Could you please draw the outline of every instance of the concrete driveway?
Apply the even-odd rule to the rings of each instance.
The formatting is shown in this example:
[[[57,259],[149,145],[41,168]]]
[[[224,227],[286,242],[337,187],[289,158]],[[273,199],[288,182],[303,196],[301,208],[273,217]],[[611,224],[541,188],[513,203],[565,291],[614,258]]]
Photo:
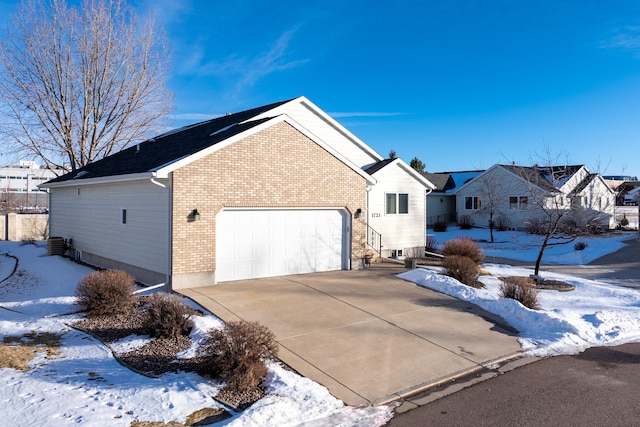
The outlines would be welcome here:
[[[518,356],[520,349],[516,334],[497,317],[475,306],[396,278],[392,275],[406,270],[393,264],[382,263],[361,271],[339,271],[222,283],[214,286],[179,290],[227,322],[236,320],[257,321],[269,327],[275,334],[280,345],[280,359],[301,374],[327,387],[331,393],[349,405],[385,403],[447,380],[478,370],[485,366]]]

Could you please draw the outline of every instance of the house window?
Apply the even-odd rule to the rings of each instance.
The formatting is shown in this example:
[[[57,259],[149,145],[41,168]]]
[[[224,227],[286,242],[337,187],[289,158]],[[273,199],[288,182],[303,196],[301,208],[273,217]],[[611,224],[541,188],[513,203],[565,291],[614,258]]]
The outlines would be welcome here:
[[[481,209],[481,201],[479,197],[465,197],[465,209],[468,210],[477,210]]]
[[[127,211],[126,209],[122,209],[121,214],[121,222],[122,224],[126,224],[127,222]]]
[[[528,207],[528,197],[526,196],[510,196],[509,199],[509,209],[512,210],[526,210]]]
[[[386,214],[408,214],[409,206],[407,193],[386,193]]]

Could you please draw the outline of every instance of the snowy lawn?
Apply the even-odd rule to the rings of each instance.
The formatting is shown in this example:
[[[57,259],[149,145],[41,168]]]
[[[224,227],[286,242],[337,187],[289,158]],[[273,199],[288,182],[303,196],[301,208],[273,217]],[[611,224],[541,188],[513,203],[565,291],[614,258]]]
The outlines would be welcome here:
[[[88,426],[129,426],[134,421],[185,422],[188,415],[203,408],[220,408],[220,404],[212,399],[223,385],[192,373],[165,374],[159,378],[151,378],[134,373],[118,363],[108,348],[93,338],[66,325],[82,317],[78,314],[65,314],[76,310],[74,293],[78,280],[93,270],[59,257],[47,257],[45,245],[24,245],[0,241],[0,338],[19,337],[32,332],[61,334],[62,342],[59,355],[47,359],[46,352],[38,352],[30,364],[31,370],[0,369],[0,400],[3,404],[2,425],[21,426],[54,426],[80,424]],[[391,407],[354,408],[346,406],[320,385],[284,369],[277,364],[271,364],[266,385],[267,395],[248,409],[214,425],[219,426],[293,426],[303,424],[310,426],[381,426],[391,418]],[[197,341],[207,329],[221,326],[220,320],[210,314],[197,318],[192,338]],[[144,344],[148,337],[133,337],[114,344],[120,350]],[[4,281],[13,271],[16,260],[3,254],[11,254],[20,260],[15,275]]]
[[[490,262],[492,257],[512,259],[522,261],[535,262],[543,237],[517,231],[494,231],[494,242],[490,244],[490,233],[489,229],[475,228],[468,230],[462,230],[455,226],[450,226],[446,232],[438,232],[428,231],[428,235],[433,237],[440,246],[449,240],[463,236],[471,237],[478,242],[485,254],[485,262]],[[581,237],[570,243],[556,246],[547,247],[541,264],[584,265],[606,254],[617,251],[624,246],[623,240],[637,238],[637,232],[614,232],[612,233],[585,237]],[[577,242],[583,242],[588,246],[583,250],[575,250],[573,245]]]
[[[491,256],[534,262],[539,250],[539,237],[520,232],[494,232],[495,243],[482,242],[489,239],[489,230],[483,229],[460,230],[455,226],[446,232],[432,234],[440,244],[460,236],[470,236],[477,240],[486,254],[484,268],[490,275],[479,277],[486,287],[482,289],[474,289],[464,285],[454,279],[438,274],[439,268],[421,268],[401,274],[402,278],[475,304],[501,317],[520,331],[520,343],[529,355],[546,356],[578,353],[591,346],[616,345],[628,342],[640,342],[640,289],[628,289],[612,284],[544,271],[544,263],[571,265],[582,265],[621,248],[625,239],[637,238],[637,233],[618,233],[577,239],[588,244],[583,251],[575,251],[573,243],[549,248],[545,252],[541,274],[543,278],[559,280],[575,286],[575,290],[570,292],[543,290],[539,292],[540,310],[535,311],[526,308],[516,301],[500,298],[500,276],[529,276],[533,270],[506,265],[490,264]]]

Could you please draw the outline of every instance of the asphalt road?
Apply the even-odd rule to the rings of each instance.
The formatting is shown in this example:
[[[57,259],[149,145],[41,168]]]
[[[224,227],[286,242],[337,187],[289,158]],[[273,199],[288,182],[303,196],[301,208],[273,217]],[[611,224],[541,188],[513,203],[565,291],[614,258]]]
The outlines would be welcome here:
[[[402,414],[396,415],[387,426],[394,427],[427,426],[640,426],[640,344],[626,344],[616,347],[596,347],[574,356],[560,356],[544,359],[521,367]]]

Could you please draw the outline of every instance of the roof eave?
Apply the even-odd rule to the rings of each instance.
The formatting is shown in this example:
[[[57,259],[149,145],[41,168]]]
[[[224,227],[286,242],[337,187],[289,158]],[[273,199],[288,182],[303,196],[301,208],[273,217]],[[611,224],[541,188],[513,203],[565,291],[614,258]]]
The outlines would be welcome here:
[[[198,152],[162,166],[153,171],[155,177],[162,179],[168,177],[170,173],[195,161],[222,149],[234,143],[270,127],[280,122],[285,122],[292,126],[320,146],[339,160],[344,163],[365,179],[370,184],[376,184],[377,180],[368,174],[348,159],[337,152],[309,131],[286,114],[282,114],[244,131],[236,134],[226,139],[208,147]]]
[[[50,182],[38,185],[38,188],[51,188],[74,187],[85,185],[107,184],[132,181],[147,180],[155,177],[153,172],[145,172],[141,173],[116,175],[92,178],[72,179],[59,182]]]

